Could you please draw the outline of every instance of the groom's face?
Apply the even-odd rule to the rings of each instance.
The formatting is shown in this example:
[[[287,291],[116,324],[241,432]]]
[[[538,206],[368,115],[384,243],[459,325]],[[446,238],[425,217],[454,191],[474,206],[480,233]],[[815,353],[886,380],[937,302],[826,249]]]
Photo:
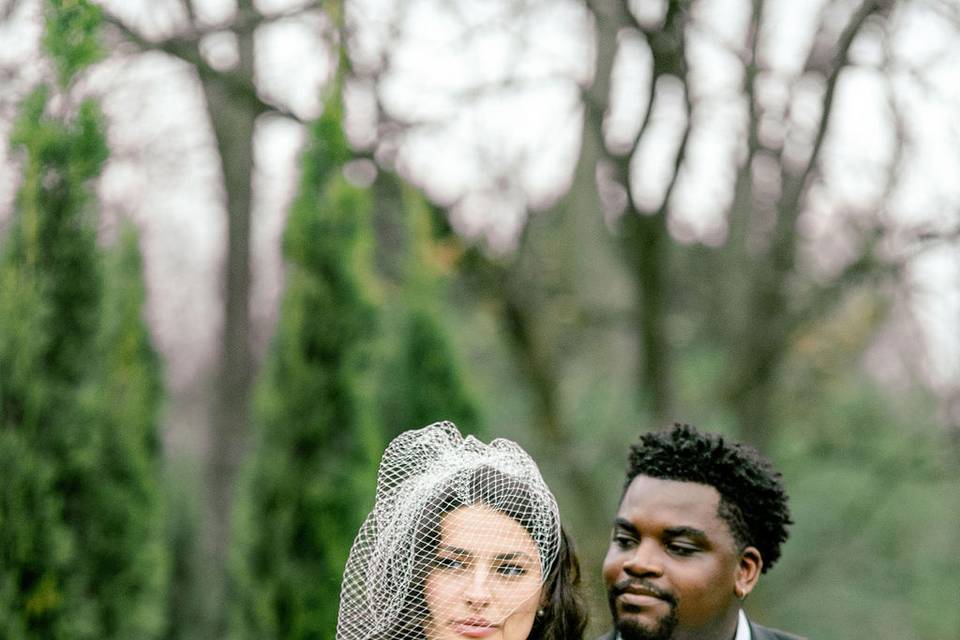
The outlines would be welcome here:
[[[659,479],[641,475],[635,478],[628,488],[619,507],[603,569],[603,573],[614,621],[623,640],[674,640],[684,638],[729,639],[735,630],[739,603],[734,591],[744,585],[744,572],[759,568],[749,566],[754,559],[752,546],[740,553],[727,524],[718,515],[720,495],[715,488],[704,484]]]

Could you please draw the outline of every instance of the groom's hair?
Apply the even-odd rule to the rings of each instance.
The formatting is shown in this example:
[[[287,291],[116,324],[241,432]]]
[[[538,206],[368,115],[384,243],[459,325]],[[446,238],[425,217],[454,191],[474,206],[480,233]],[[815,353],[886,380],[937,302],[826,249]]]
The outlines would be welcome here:
[[[638,442],[631,445],[624,494],[635,476],[642,475],[661,479],[699,483],[714,487],[721,495],[718,514],[728,525],[741,550],[747,546],[756,546],[763,560],[762,571],[766,572],[780,557],[782,544],[788,537],[787,525],[792,524],[781,476],[753,447],[724,439],[721,435],[702,433],[688,424],[675,424],[670,429],[641,435]]]

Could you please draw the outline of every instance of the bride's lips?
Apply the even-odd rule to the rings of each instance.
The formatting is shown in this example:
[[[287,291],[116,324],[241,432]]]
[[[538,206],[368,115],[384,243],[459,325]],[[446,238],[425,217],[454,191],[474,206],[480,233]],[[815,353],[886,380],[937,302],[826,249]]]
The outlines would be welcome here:
[[[457,620],[452,623],[452,627],[458,635],[471,638],[483,638],[492,634],[497,631],[497,626],[485,619],[479,618],[471,618],[467,619]]]

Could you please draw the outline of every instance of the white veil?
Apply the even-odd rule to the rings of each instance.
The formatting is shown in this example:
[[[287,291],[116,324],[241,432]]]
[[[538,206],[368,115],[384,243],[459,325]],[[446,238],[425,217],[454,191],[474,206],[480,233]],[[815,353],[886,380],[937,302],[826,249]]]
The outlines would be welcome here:
[[[403,433],[394,439],[385,451],[379,469],[375,506],[361,527],[350,552],[343,578],[336,640],[411,640],[424,637],[424,618],[437,617],[445,612],[427,611],[422,591],[427,577],[438,571],[436,553],[443,517],[459,507],[476,505],[491,512],[509,515],[522,529],[501,518],[495,528],[488,523],[470,524],[465,539],[483,545],[503,543],[511,530],[525,531],[533,553],[540,586],[557,560],[560,537],[560,522],[557,506],[534,461],[514,442],[500,438],[484,444],[472,436],[463,437],[451,422],[439,422],[424,428]],[[519,570],[511,565],[506,569],[496,569],[494,579],[503,584],[517,584]],[[465,565],[455,558],[457,567],[441,569],[450,572],[463,572]],[[519,607],[521,602],[500,603],[500,610]]]

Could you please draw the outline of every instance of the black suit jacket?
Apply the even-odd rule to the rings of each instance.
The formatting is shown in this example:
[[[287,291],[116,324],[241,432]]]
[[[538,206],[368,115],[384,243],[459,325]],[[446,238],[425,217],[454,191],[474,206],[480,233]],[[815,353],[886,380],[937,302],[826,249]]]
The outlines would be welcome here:
[[[751,630],[752,640],[804,640],[804,638],[778,630],[761,626],[748,620]],[[612,631],[596,640],[617,640],[617,636],[615,630]]]
[[[750,622],[750,624],[752,635],[752,640],[804,640],[798,636],[774,629],[769,628]]]

